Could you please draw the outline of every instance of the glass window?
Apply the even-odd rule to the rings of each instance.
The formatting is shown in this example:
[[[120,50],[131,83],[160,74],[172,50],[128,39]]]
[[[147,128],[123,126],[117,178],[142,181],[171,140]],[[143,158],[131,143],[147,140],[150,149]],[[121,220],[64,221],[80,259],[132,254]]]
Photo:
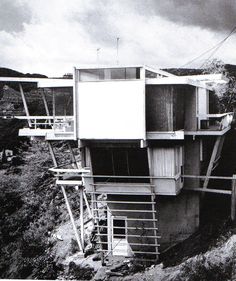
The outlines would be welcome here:
[[[90,81],[109,80],[116,80],[135,79],[140,79],[140,68],[130,67],[128,68],[114,68],[96,69],[92,69],[80,70],[79,73],[79,80],[82,81]]]
[[[140,68],[126,68],[126,79],[139,79],[140,77]]]
[[[115,69],[111,69],[111,79],[125,79],[125,68],[113,68]]]
[[[104,69],[89,69],[85,70],[80,70],[79,73],[79,80],[82,81],[93,81],[104,80]]]
[[[147,149],[135,148],[92,148],[91,151],[93,171],[94,175],[99,175],[128,176],[149,176],[149,171],[147,153]],[[149,182],[149,179],[135,178],[111,178],[95,178],[95,182],[102,182],[106,181],[115,182]]]

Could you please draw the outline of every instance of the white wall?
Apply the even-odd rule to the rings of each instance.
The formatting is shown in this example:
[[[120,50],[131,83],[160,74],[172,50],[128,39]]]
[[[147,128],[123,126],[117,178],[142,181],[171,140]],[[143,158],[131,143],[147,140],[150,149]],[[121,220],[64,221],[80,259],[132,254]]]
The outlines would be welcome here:
[[[140,81],[116,81],[82,82],[78,83],[78,133],[80,139],[145,139],[145,86],[144,81],[138,80]]]
[[[198,93],[197,98],[198,96],[198,114],[202,115],[210,113],[209,112],[209,94],[207,89],[201,88],[197,88]]]

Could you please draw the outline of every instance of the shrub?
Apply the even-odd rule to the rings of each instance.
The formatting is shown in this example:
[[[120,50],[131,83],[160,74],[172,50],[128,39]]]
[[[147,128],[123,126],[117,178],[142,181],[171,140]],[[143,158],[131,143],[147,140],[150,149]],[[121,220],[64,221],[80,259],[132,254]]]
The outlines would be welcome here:
[[[226,259],[224,263],[220,262],[218,263],[207,260],[206,259],[204,255],[199,255],[196,260],[194,259],[190,259],[192,260],[186,262],[181,266],[180,270],[180,274],[173,280],[178,281],[216,281],[231,280],[231,278],[233,270],[233,259],[231,258]]]

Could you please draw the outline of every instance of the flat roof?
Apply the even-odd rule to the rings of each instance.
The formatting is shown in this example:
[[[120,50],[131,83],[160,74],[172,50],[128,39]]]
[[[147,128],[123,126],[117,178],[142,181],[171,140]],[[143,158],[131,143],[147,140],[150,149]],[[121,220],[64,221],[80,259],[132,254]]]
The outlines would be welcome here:
[[[202,75],[176,76],[172,77],[156,78],[152,78],[146,79],[146,84],[149,85],[192,85],[192,86],[205,88],[211,90],[213,90],[213,85],[216,84],[225,84],[229,81],[228,80],[223,74],[205,74],[207,75]]]
[[[55,78],[37,78],[19,77],[0,77],[0,82],[7,82],[26,83],[37,83],[37,87],[40,88],[47,88],[66,87],[73,87],[73,79]]]
[[[147,66],[149,65],[142,65],[136,64],[138,65],[82,65],[74,68],[77,70],[81,70],[98,69],[109,69],[114,68],[112,69],[121,68],[144,68],[144,69],[161,75],[170,76],[175,76],[175,75],[170,73],[166,71],[164,71],[158,68]]]

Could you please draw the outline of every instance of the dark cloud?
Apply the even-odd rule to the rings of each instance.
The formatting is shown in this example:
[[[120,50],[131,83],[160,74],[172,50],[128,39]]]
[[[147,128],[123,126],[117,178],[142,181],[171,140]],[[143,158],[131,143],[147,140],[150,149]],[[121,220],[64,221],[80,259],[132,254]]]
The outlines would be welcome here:
[[[3,30],[7,32],[18,32],[22,30],[23,28],[23,23],[29,22],[31,18],[30,12],[27,6],[21,2],[21,3],[15,0],[0,0],[0,30]]]
[[[161,16],[171,21],[181,23],[184,25],[190,25],[197,26],[210,29],[214,31],[222,31],[231,30],[236,24],[236,0],[151,0],[143,1],[139,0],[132,3],[135,5],[139,12],[144,14],[157,15]]]
[[[97,42],[98,47],[103,45],[110,46],[115,44],[116,37],[119,37],[116,25],[111,21],[115,19],[112,16],[112,12],[110,9],[108,0],[97,1],[97,3],[89,9],[83,15],[79,15],[75,13],[71,16],[70,15],[70,20],[79,22],[83,27],[83,28],[89,35],[92,40]]]

